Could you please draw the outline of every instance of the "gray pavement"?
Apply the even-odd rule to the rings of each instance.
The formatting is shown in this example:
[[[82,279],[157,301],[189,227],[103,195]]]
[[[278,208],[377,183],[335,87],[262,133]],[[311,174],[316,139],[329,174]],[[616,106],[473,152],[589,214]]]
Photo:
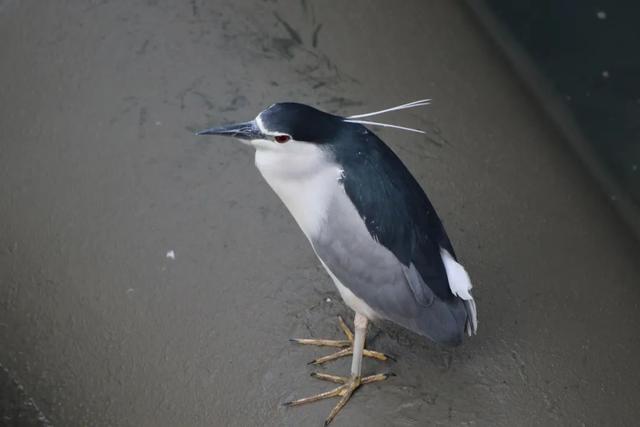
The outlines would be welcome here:
[[[321,425],[333,401],[300,408],[281,408],[282,401],[325,390],[328,385],[310,378],[306,362],[324,353],[322,349],[295,347],[288,337],[339,337],[335,315],[351,316],[296,225],[253,167],[252,149],[229,140],[195,138],[190,131],[203,126],[249,119],[274,101],[295,100],[343,114],[355,114],[426,97],[435,99],[431,108],[394,115],[396,123],[430,128],[430,138],[388,130],[378,132],[400,155],[428,191],[474,281],[480,317],[479,334],[457,349],[441,348],[389,324],[377,324],[370,332],[370,347],[398,356],[396,363],[365,362],[364,373],[393,371],[398,377],[361,389],[334,422],[334,426],[518,425],[635,425],[639,415],[640,379],[640,270],[638,246],[580,163],[462,4],[446,1],[367,2],[205,1],[68,1],[52,2],[0,0],[0,195],[0,363],[54,426]],[[338,374],[348,372],[347,359],[319,369]]]

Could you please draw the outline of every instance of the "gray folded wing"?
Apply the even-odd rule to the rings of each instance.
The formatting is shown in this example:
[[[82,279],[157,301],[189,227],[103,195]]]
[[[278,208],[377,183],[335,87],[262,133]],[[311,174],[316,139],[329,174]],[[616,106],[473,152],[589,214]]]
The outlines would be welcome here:
[[[448,301],[444,301],[437,297],[421,276],[413,264],[403,265],[396,256],[372,237],[350,200],[343,194],[335,199],[327,216],[328,220],[317,235],[310,238],[317,255],[331,272],[341,283],[373,309],[378,315],[437,342],[454,345],[461,342],[467,315],[462,301],[458,297]]]

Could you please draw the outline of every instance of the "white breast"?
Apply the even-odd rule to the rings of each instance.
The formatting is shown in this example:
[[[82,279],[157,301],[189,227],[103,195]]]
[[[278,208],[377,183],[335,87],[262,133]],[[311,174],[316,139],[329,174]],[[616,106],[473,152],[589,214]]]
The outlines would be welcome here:
[[[330,220],[327,216],[331,203],[349,204],[355,219],[366,234],[366,227],[350,202],[340,182],[343,171],[321,148],[313,144],[295,141],[279,146],[271,142],[264,141],[268,144],[255,143],[256,151],[255,164],[267,182],[285,204],[313,246],[313,237],[319,233],[325,221]],[[346,304],[359,313],[370,319],[379,318],[372,309],[340,282],[323,261],[319,259],[333,280]]]
[[[267,182],[284,203],[306,236],[310,238],[316,234],[326,219],[327,210],[333,196],[339,191],[344,191],[340,186],[341,169],[332,161],[327,153],[319,147],[313,144],[295,141],[279,145],[266,140],[265,143],[255,144],[256,149],[255,164]]]

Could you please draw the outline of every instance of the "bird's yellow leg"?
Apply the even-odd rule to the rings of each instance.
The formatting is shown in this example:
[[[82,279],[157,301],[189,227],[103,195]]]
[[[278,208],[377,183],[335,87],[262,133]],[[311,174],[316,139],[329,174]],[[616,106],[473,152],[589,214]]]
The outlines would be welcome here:
[[[336,353],[316,360],[316,363],[320,363],[350,354],[353,355],[351,371],[351,376],[345,377],[322,373],[312,373],[311,377],[341,385],[331,390],[308,397],[286,402],[284,406],[295,406],[335,397],[340,397],[340,399],[334,407],[325,421],[324,425],[327,426],[344,406],[348,402],[354,391],[363,385],[384,380],[394,374],[379,374],[363,377],[361,375],[361,366],[362,358],[365,354],[364,346],[367,324],[367,318],[356,313],[355,324],[356,333],[354,337],[350,330],[345,325],[343,320],[339,318],[341,328],[349,340],[350,346],[341,350]],[[387,356],[381,353],[373,352],[386,357],[379,360],[386,360]],[[338,354],[338,356],[331,357]]]
[[[308,364],[322,364],[343,357],[348,356],[353,354],[353,347],[354,335],[344,321],[341,316],[338,316],[339,327],[347,338],[346,340],[311,339],[291,339],[291,341],[300,344],[332,347],[341,348],[341,350],[313,360]],[[381,361],[385,361],[393,358],[383,353],[371,350],[363,349],[363,356],[376,359]]]

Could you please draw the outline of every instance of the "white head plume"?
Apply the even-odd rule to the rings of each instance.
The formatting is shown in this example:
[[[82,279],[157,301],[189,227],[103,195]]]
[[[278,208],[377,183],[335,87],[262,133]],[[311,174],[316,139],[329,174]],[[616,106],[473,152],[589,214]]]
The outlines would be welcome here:
[[[370,125],[393,128],[403,130],[424,134],[427,132],[421,130],[392,124],[361,120],[360,119],[377,115],[389,112],[424,106],[429,105],[431,100],[432,99],[423,99],[382,110],[350,116],[346,117],[344,121],[351,123],[357,123],[365,125]]]

